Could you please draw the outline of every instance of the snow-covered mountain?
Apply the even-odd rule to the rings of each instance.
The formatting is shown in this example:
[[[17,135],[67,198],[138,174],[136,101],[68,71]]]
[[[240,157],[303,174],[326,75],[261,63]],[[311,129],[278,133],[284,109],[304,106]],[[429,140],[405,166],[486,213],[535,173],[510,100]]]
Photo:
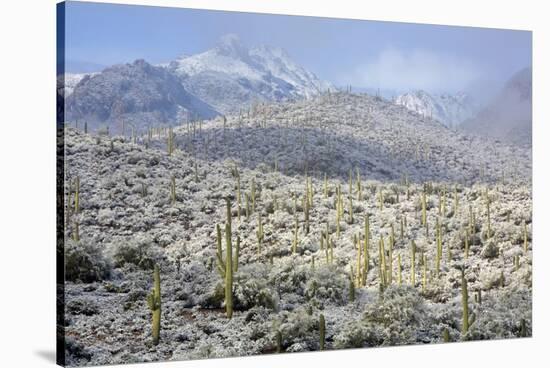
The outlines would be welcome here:
[[[92,76],[97,74],[99,73],[94,72],[92,73],[65,73],[64,76],[64,82],[65,90],[64,88],[65,97],[68,97],[74,90],[74,89],[79,82],[86,76]]]
[[[94,75],[85,75],[79,80],[71,94],[66,96],[65,111],[67,120],[87,120],[90,130],[104,125],[113,127],[111,131],[119,130],[122,120],[141,131],[150,126],[169,123],[174,124],[188,118],[211,118],[217,116],[218,112],[206,103],[187,91],[181,83],[179,78],[164,68],[152,65],[143,60],[137,60],[133,63],[116,65],[105,69],[101,72]]]
[[[439,121],[449,127],[454,127],[466,120],[473,117],[478,110],[478,108],[472,99],[466,93],[458,93],[454,95],[446,94],[430,94],[422,90],[418,90],[398,96],[394,101],[396,104],[405,106],[410,110],[415,111],[421,115],[431,117]]]
[[[285,101],[303,97],[308,98],[334,87],[330,83],[319,79],[316,75],[294,62],[283,49],[266,46],[247,48],[242,44],[237,36],[231,34],[223,36],[215,47],[204,52],[190,56],[185,55],[170,63],[168,69],[178,75],[188,90],[223,113],[234,112],[255,102],[264,101]]]
[[[491,102],[487,107],[482,110],[474,117],[464,122],[461,126],[462,129],[474,134],[490,136],[520,145],[530,146],[532,143],[532,68],[526,68],[513,75],[500,92]]]

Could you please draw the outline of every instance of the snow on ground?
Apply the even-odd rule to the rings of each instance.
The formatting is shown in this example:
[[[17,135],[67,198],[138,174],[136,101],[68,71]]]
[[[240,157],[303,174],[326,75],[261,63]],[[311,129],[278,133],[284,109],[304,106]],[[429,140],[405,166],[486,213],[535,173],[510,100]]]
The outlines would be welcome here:
[[[448,329],[451,341],[531,336],[531,155],[527,150],[450,131],[442,125],[375,97],[339,93],[287,104],[259,105],[242,114],[175,128],[176,150],[167,155],[167,129],[154,129],[152,136],[116,137],[89,135],[71,128],[65,128],[66,198],[66,313],[67,359],[69,365],[108,364],[276,353],[276,332],[281,331],[283,352],[319,350],[319,314],[326,318],[326,349],[443,342],[443,329]],[[224,283],[216,268],[216,226],[226,222],[225,198],[232,202],[232,239],[240,238],[239,268],[235,274],[233,289],[235,312],[231,321],[223,313]],[[369,262],[365,285],[356,287],[354,301],[350,300],[350,268],[356,266],[358,251],[353,242],[354,234],[364,239],[364,220],[368,214],[370,222]],[[152,287],[152,267],[156,263],[160,265],[162,308],[160,345],[151,345],[151,314],[145,301]],[[386,252],[393,224],[395,239],[392,255],[392,283],[381,292],[379,238],[384,238]],[[460,268],[464,267],[468,285],[470,310],[477,319],[463,336]],[[306,169],[313,191],[309,215],[309,234],[305,228]],[[332,262],[319,241],[326,225],[334,243]],[[441,223],[442,249],[438,275],[436,271],[436,222]],[[426,192],[428,234],[421,222],[421,193]],[[337,231],[337,187],[341,188],[343,206],[339,235]],[[76,177],[80,181],[79,212],[74,214],[73,184]],[[411,243],[416,242],[415,283],[411,285]],[[246,194],[250,198],[255,187],[255,208],[246,217]],[[259,249],[256,235],[260,218],[265,236]],[[297,252],[292,252],[296,218],[298,223]],[[465,258],[464,241],[469,228],[469,257]],[[237,172],[240,178],[241,206],[237,204]],[[170,198],[172,176],[175,182],[176,200]],[[490,202],[490,222],[487,221],[487,197]],[[349,188],[349,169],[353,177],[351,194]],[[481,304],[473,297],[481,289]],[[78,241],[72,240],[78,223]],[[422,256],[426,257],[426,284]],[[357,169],[360,175],[361,192],[357,184]],[[350,197],[354,218],[350,222]],[[399,286],[399,257],[402,279]]]

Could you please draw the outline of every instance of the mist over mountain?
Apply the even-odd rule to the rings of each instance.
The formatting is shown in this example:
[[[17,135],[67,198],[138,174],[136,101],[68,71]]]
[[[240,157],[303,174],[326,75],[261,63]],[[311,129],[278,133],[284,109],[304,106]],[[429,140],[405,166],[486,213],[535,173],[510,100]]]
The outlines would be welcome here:
[[[461,92],[453,95],[449,94],[431,94],[422,90],[418,90],[412,92],[406,93],[399,96],[394,100],[395,103],[406,107],[410,110],[419,113],[420,115],[432,117],[449,127],[455,127],[465,120],[474,116],[478,109],[478,107],[473,99],[465,93]]]
[[[483,109],[473,118],[466,121],[461,125],[461,129],[474,134],[489,136],[517,144],[530,146],[532,143],[532,68],[525,68],[513,75],[498,94],[487,107]]]

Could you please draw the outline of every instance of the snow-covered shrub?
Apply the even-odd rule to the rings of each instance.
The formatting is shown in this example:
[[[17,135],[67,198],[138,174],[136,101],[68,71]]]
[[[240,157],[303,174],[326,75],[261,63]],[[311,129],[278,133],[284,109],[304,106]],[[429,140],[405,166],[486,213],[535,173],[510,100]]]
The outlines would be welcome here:
[[[113,259],[116,267],[122,267],[128,264],[132,264],[142,269],[150,270],[155,266],[153,265],[164,258],[164,253],[156,249],[152,244],[152,240],[148,237],[138,235],[132,239],[119,241],[112,244],[111,246]]]
[[[497,292],[486,295],[481,306],[476,311],[476,319],[465,337],[466,340],[481,340],[520,337],[522,320],[524,321],[526,330],[524,335],[531,336],[532,304],[532,298],[531,291],[523,289],[518,290],[508,289],[499,289]]]
[[[326,302],[330,302],[339,305],[346,303],[347,297],[347,278],[340,272],[336,272],[333,268],[321,266],[317,268],[308,280],[305,286],[305,295],[307,299],[317,299]]]
[[[235,310],[246,310],[255,307],[264,307],[270,309],[275,309],[277,305],[277,299],[274,291],[269,284],[267,274],[264,266],[255,264],[253,265],[246,265],[241,268],[235,277],[234,286],[234,299],[233,301]]]
[[[223,283],[219,282],[211,286],[207,292],[204,296],[200,298],[199,303],[203,308],[219,308],[221,307],[225,297],[225,291]]]
[[[354,321],[347,323],[342,327],[340,331],[334,338],[334,347],[338,349],[347,348],[359,348],[365,346],[365,342],[367,341],[367,335],[369,334],[369,330],[367,328],[363,323]],[[371,337],[369,340],[370,341],[374,340]]]
[[[65,246],[65,278],[69,281],[79,281],[87,283],[97,281],[103,280],[109,277],[111,268],[109,263],[104,256],[102,250],[97,246],[87,243],[84,239],[77,242],[67,239]]]
[[[74,315],[80,315],[91,316],[99,313],[99,308],[97,304],[94,300],[87,298],[80,298],[78,299],[72,300],[67,303],[66,308],[67,312]]]
[[[489,259],[497,257],[499,254],[499,247],[494,239],[488,239],[485,243],[485,244],[481,252],[481,256],[484,258]]]
[[[304,351],[318,349],[318,342],[319,338],[318,329],[318,318],[308,314],[304,308],[300,308],[290,312],[284,311],[278,315],[278,319],[273,322],[273,330],[277,330],[281,331],[283,349],[289,352],[294,351]]]
[[[427,310],[424,299],[416,288],[409,287],[403,287],[391,286],[381,294],[379,299],[375,302],[366,306],[363,322],[375,332],[377,327],[380,334],[372,334],[368,336],[374,340],[364,342],[370,346],[379,345],[381,339],[383,345],[390,345],[411,344],[421,340],[420,336],[427,317]]]
[[[87,365],[90,361],[92,359],[92,355],[84,345],[73,338],[69,336],[65,339],[66,361],[67,365],[74,366]]]

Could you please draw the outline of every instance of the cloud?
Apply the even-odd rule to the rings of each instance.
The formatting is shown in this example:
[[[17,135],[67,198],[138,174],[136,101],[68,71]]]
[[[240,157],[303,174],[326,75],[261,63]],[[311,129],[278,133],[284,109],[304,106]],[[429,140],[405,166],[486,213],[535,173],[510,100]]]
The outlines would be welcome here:
[[[434,92],[462,90],[482,76],[480,68],[470,61],[443,54],[439,54],[428,50],[416,49],[409,52],[405,52],[392,48],[386,48],[371,62],[357,67],[352,73],[351,78],[347,78],[347,83],[364,87],[378,88],[396,90],[405,90],[422,89]]]

